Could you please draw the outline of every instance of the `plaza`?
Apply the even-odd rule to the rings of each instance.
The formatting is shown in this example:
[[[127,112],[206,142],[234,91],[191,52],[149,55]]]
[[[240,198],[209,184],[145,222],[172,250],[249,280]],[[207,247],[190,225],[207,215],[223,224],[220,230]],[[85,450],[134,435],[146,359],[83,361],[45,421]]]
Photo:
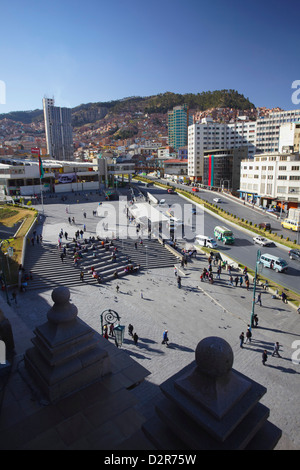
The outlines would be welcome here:
[[[181,278],[181,289],[177,284],[174,266],[150,269],[146,266],[136,275],[130,275],[101,284],[89,285],[83,283],[69,287],[66,279],[64,285],[70,289],[72,302],[78,309],[78,316],[101,335],[100,315],[105,309],[112,309],[120,315],[120,324],[127,326],[121,351],[150,372],[142,382],[130,391],[138,400],[137,410],[148,419],[153,415],[155,402],[161,397],[160,384],[194,360],[196,346],[200,340],[208,336],[217,336],[223,338],[231,345],[234,355],[234,368],[267,388],[267,392],[262,401],[270,410],[270,421],[282,430],[283,436],[278,444],[277,449],[300,449],[298,432],[299,426],[298,400],[299,394],[299,358],[297,362],[297,350],[300,332],[299,317],[295,310],[280,300],[272,298],[271,293],[261,290],[262,306],[255,304],[255,311],[259,318],[258,328],[252,328],[252,341],[240,348],[239,335],[246,330],[250,320],[252,304],[252,284],[248,292],[245,286],[230,286],[228,273],[223,270],[220,279],[211,284],[207,281],[200,282],[200,274],[208,262],[205,254],[199,253],[182,268],[179,259],[174,263]],[[76,221],[74,226],[69,226],[66,204],[59,202],[47,202],[44,207],[45,221],[36,228],[43,236],[43,243],[56,245],[59,229],[67,230],[70,236],[86,223],[86,237],[96,236],[96,229],[99,219],[92,214],[97,207],[99,198],[93,196],[87,199],[82,197],[69,202],[69,213]],[[45,322],[47,313],[53,302],[51,298],[52,289],[30,290],[30,280],[28,291],[18,294],[18,303],[11,306],[15,315],[13,324],[24,325],[28,339],[36,326]],[[139,338],[136,346],[127,331],[130,322]],[[275,341],[280,343],[280,358],[272,356]],[[162,334],[167,328],[169,339],[169,347],[162,343]],[[269,354],[266,366],[262,365],[261,356],[265,348]],[[113,338],[109,338],[107,342],[114,344]],[[87,218],[83,217],[83,211],[87,212]],[[36,206],[41,211],[43,207]]]

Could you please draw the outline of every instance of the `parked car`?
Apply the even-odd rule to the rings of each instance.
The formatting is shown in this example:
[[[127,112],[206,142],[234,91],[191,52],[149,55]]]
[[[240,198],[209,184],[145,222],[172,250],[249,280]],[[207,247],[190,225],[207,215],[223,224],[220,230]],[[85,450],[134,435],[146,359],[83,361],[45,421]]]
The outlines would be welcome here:
[[[213,201],[217,203],[220,203],[221,202],[221,198],[214,198]]]
[[[257,236],[253,238],[255,244],[258,244],[262,246],[273,246],[273,241],[271,241],[261,236]]]
[[[174,189],[170,188],[166,191],[170,194],[175,194],[175,193]]]
[[[259,223],[258,226],[261,229],[271,230],[271,224],[269,223],[261,222],[263,223]]]
[[[193,192],[197,192],[200,190],[196,187],[193,187],[192,190]]]
[[[300,250],[298,249],[294,249],[290,250],[288,254],[290,259],[294,259],[300,261]]]

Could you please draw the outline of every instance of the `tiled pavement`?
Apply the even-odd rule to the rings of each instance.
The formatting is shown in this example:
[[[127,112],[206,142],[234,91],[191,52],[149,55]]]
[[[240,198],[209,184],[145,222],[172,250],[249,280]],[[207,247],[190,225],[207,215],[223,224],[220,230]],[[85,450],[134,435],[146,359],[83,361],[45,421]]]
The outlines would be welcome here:
[[[118,312],[124,325],[132,323],[139,337],[138,346],[134,345],[127,333],[122,348],[123,353],[150,372],[142,383],[129,392],[139,402],[132,404],[136,412],[137,421],[150,417],[153,412],[153,404],[160,396],[159,384],[177,372],[194,359],[194,351],[198,341],[207,336],[220,336],[229,342],[234,352],[234,368],[267,387],[267,393],[261,402],[270,408],[270,421],[282,429],[284,437],[278,445],[278,449],[293,448],[300,449],[298,432],[299,426],[298,398],[299,394],[299,365],[292,362],[292,354],[296,352],[292,343],[300,338],[299,317],[295,311],[277,299],[273,299],[270,293],[262,293],[263,307],[255,305],[255,310],[259,317],[259,327],[253,330],[253,342],[240,350],[238,339],[241,331],[245,331],[250,319],[252,298],[252,292],[240,287],[231,287],[228,283],[227,274],[222,274],[221,280],[212,285],[199,282],[199,272],[208,262],[202,254],[182,271],[182,288],[178,289],[173,268],[169,268],[150,270],[139,275],[121,279],[118,283],[120,287],[119,293],[115,291],[116,282],[100,286],[79,286],[75,288],[70,287],[72,301],[77,307],[81,319],[100,332],[100,314],[107,308],[112,308]],[[33,328],[45,321],[47,312],[52,305],[51,290],[24,293],[14,308],[15,324],[21,331],[19,349],[20,353],[29,347]],[[58,446],[61,441],[57,440],[58,423],[54,421],[42,438],[46,439],[47,432]],[[282,358],[271,357],[274,341],[280,341]],[[169,329],[170,345],[168,349],[161,343],[162,333],[165,328]],[[270,353],[267,366],[261,364],[261,353],[264,348]],[[92,425],[86,415],[84,420],[81,415],[75,418],[77,425]],[[85,443],[85,448],[93,448],[97,440],[97,433],[94,429],[94,438]],[[27,414],[34,404],[27,398]],[[45,234],[50,234],[52,228],[44,226]],[[21,321],[28,329],[25,335]],[[112,344],[107,347],[115,349]]]

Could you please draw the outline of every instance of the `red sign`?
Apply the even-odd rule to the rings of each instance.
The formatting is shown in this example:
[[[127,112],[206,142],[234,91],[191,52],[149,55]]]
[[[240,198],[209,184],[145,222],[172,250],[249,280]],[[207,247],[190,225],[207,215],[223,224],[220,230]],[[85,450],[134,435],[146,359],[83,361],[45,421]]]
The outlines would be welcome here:
[[[34,154],[40,155],[40,148],[31,148],[31,153]]]

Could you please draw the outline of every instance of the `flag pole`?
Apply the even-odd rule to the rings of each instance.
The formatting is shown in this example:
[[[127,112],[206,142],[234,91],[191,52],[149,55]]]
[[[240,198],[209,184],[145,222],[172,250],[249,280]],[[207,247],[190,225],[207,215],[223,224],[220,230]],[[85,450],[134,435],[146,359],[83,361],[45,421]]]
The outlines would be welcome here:
[[[44,173],[43,166],[42,168],[42,163],[40,155],[40,148],[38,153],[39,157],[39,163],[40,181],[40,190],[41,194],[42,208],[42,212],[44,216],[44,210],[43,195],[42,184],[42,180]]]

